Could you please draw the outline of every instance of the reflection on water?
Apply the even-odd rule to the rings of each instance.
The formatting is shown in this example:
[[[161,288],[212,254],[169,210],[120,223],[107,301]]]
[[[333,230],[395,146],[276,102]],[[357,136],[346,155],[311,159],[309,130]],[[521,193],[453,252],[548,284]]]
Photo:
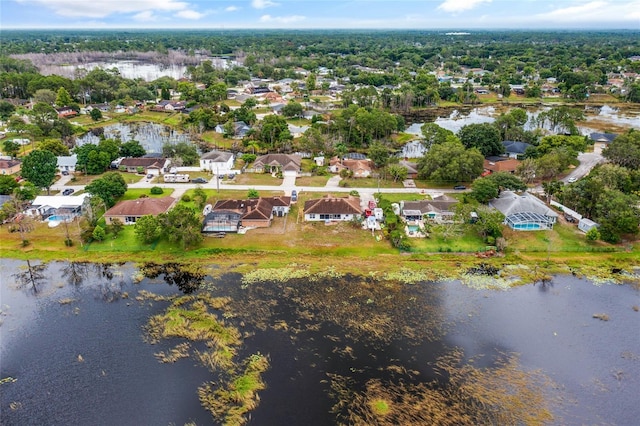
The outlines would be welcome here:
[[[134,123],[118,123],[106,126],[101,129],[105,139],[120,139],[123,143],[132,140],[139,141],[147,153],[161,153],[164,144],[173,144],[191,141],[189,135],[165,125],[155,123],[138,122]],[[76,139],[76,144],[79,146],[89,143],[96,144],[100,142],[100,137],[92,132],[88,133]]]
[[[640,340],[637,333],[640,316],[632,307],[640,305],[638,289],[622,285],[596,286],[586,280],[570,276],[554,276],[550,282],[502,291],[476,290],[455,282],[425,282],[413,285],[374,281],[356,276],[244,284],[236,274],[213,279],[173,264],[164,269],[152,264],[139,271],[131,265],[98,265],[79,263],[48,263],[37,294],[12,278],[27,268],[25,262],[2,259],[0,265],[2,312],[0,378],[14,377],[16,382],[0,384],[0,424],[186,424],[211,424],[213,418],[199,405],[197,389],[205,383],[220,383],[218,371],[205,369],[193,354],[183,360],[183,342],[204,354],[203,344],[178,337],[149,344],[144,327],[152,316],[172,318],[171,303],[178,307],[184,290],[192,290],[195,285],[226,302],[218,306],[216,315],[242,334],[243,344],[237,347],[238,360],[260,352],[268,357],[271,368],[262,375],[267,388],[259,392],[260,404],[249,414],[254,424],[296,424],[319,425],[362,421],[388,425],[415,418],[402,404],[428,404],[433,413],[449,413],[455,405],[455,416],[504,424],[525,424],[530,415],[554,415],[553,424],[634,424],[640,414],[636,392],[640,385]],[[182,310],[181,318],[203,321]],[[171,362],[158,362],[158,353]]]

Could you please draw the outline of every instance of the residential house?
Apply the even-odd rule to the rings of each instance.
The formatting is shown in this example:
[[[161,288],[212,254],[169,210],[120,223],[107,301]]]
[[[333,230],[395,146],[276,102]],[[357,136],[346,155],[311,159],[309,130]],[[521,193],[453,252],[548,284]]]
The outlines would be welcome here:
[[[404,160],[400,160],[398,164],[403,167],[407,169],[407,178],[410,179],[416,179],[418,174],[418,167],[416,162],[412,162]]]
[[[288,126],[289,131],[293,138],[298,138],[302,136],[310,127],[311,126],[296,126],[289,123]]]
[[[611,133],[591,133],[590,138],[594,144],[594,153],[601,154],[604,149],[619,135]]]
[[[503,172],[514,173],[520,163],[520,161],[514,158],[498,157],[487,157],[484,161],[484,171],[483,176],[493,173],[499,172]]]
[[[358,218],[362,215],[362,210],[360,204],[360,198],[351,196],[343,197],[336,197],[327,194],[323,198],[310,200],[304,203],[304,215],[305,221],[349,221]]]
[[[57,167],[60,172],[66,171],[67,172],[75,172],[76,167],[77,163],[77,156],[78,155],[74,154],[69,156],[57,156]]]
[[[114,219],[119,219],[123,224],[128,225],[135,224],[137,220],[144,216],[149,215],[156,216],[160,214],[165,213],[173,206],[176,201],[173,197],[168,196],[160,198],[153,198],[147,197],[130,200],[121,201],[105,212],[104,217],[107,225],[111,225]]]
[[[58,118],[69,118],[77,116],[77,112],[71,108],[66,106],[62,107],[55,108],[56,112],[57,112]]]
[[[414,221],[421,221],[426,220],[440,223],[453,221],[455,214],[454,209],[459,200],[445,195],[441,195],[430,200],[412,201],[405,201],[401,202],[401,215],[407,222]]]
[[[491,201],[489,205],[505,215],[505,219],[504,223],[512,229],[519,231],[531,231],[552,229],[557,220],[558,215],[542,201],[528,192],[519,195],[511,191],[502,191],[499,197]]]
[[[240,139],[245,137],[247,133],[251,130],[251,127],[242,121],[238,121],[233,123],[233,134],[227,136]],[[219,124],[215,127],[215,131],[220,134],[227,134],[225,124]]]
[[[171,160],[164,158],[151,158],[143,157],[135,158],[131,157],[122,159],[119,164],[119,169],[132,173],[139,173],[140,169],[145,174],[152,174],[158,176],[164,173],[168,168]]]
[[[0,159],[0,175],[10,175],[15,174],[20,172],[21,168],[21,161],[13,159]]]
[[[587,218],[584,218],[584,217],[579,220],[578,225],[578,229],[579,229],[585,233],[589,231],[593,228],[595,228],[599,227],[599,224]]]
[[[281,170],[285,176],[297,176],[301,171],[301,162],[302,160],[300,155],[290,154],[267,154],[259,157],[255,160],[252,166],[252,171],[257,172],[263,172],[267,169],[271,174]]]
[[[341,161],[338,157],[333,157],[330,161],[330,166],[329,168],[332,173],[340,173],[344,169],[350,170],[353,174],[353,178],[363,178],[370,177],[372,172],[372,164],[370,160],[366,159],[346,159]]]
[[[531,146],[531,144],[519,141],[503,141],[502,143],[505,149],[506,154],[511,158],[517,159],[522,156],[523,156],[527,148]]]
[[[153,109],[157,111],[168,112],[174,112],[183,110],[186,106],[186,101],[161,100]]]
[[[274,217],[283,217],[289,213],[292,199],[292,197],[288,196],[277,196],[273,197],[269,197],[263,198],[267,202],[272,205],[272,211]]]
[[[89,193],[84,193],[77,196],[39,196],[34,199],[30,207],[26,210],[26,214],[33,216],[40,216],[45,219],[51,216],[60,216],[73,217],[81,215],[84,210],[88,205],[90,197]]]
[[[227,174],[232,170],[234,163],[234,158],[233,154],[229,152],[217,151],[214,150],[202,155],[200,159],[200,167],[202,170],[206,170],[216,174]]]
[[[203,223],[202,232],[208,233],[213,232],[237,232],[242,228],[248,228],[269,227],[274,216],[274,209],[273,200],[268,198],[260,198],[256,199],[236,200],[219,200],[205,217]],[[278,207],[283,207],[284,200],[278,201],[283,205]],[[282,198],[290,198],[288,197],[279,197]]]

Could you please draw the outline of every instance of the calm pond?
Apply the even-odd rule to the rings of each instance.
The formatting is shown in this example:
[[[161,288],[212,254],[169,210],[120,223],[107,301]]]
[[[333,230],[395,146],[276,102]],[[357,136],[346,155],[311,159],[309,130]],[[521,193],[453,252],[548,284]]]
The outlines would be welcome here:
[[[205,277],[202,290],[230,299],[220,316],[243,333],[239,355],[259,353],[269,356],[270,367],[263,377],[267,389],[259,392],[259,405],[250,414],[249,424],[270,425],[298,424],[319,425],[365,423],[402,424],[400,412],[425,396],[455,406],[470,388],[478,402],[504,387],[522,390],[528,401],[497,400],[495,409],[516,413],[502,424],[526,424],[522,406],[549,410],[553,417],[547,424],[636,424],[640,414],[637,392],[640,386],[639,290],[630,285],[598,284],[573,276],[555,276],[550,283],[523,286],[504,291],[472,289],[457,281],[403,285],[355,277],[324,278],[246,284],[239,275],[229,274],[219,278]],[[204,382],[219,379],[193,357],[160,363],[154,354],[170,349],[183,340],[174,338],[151,344],[145,336],[149,317],[164,312],[171,302],[146,296],[144,292],[176,297],[191,289],[183,273],[143,274],[131,264],[109,265],[56,262],[35,269],[36,261],[29,262],[32,270],[44,277],[35,284],[19,278],[30,270],[25,261],[0,260],[1,339],[0,356],[0,425],[59,424],[70,425],[217,424],[211,414],[200,406],[197,389]],[[466,422],[479,418],[470,412]]]
[[[147,122],[137,122],[133,123],[118,123],[95,129],[101,131],[106,139],[120,139],[123,143],[133,140],[138,141],[143,147],[147,153],[162,153],[162,148],[164,144],[174,144],[182,142],[191,142],[189,135],[165,125]],[[98,144],[100,140],[100,135],[89,132],[82,136],[77,138],[75,143],[79,146],[89,143]]]

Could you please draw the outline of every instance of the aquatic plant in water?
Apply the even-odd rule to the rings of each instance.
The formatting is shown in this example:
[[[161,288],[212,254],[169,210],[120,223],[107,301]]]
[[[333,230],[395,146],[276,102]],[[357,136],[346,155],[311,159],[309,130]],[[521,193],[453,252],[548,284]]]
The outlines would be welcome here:
[[[173,362],[192,355],[213,373],[217,373],[219,377],[217,384],[213,382],[206,382],[197,390],[202,406],[210,411],[216,420],[229,425],[241,425],[247,421],[246,414],[257,406],[259,402],[258,392],[266,387],[261,377],[262,373],[268,369],[269,363],[266,357],[260,354],[255,354],[244,360],[236,360],[238,349],[242,343],[241,334],[238,329],[225,323],[218,316],[221,310],[229,305],[230,298],[216,297],[206,293],[177,297],[164,312],[150,318],[146,326],[147,338],[152,344],[164,339],[182,338],[188,340],[174,347],[167,352],[161,351],[155,355],[162,362]],[[206,350],[192,349],[190,342],[205,342]],[[149,294],[144,294],[143,300],[151,298]]]
[[[405,425],[422,424],[452,426],[457,425],[494,424],[499,425],[539,425],[553,421],[551,410],[551,398],[547,395],[552,382],[539,371],[525,372],[518,368],[518,358],[514,355],[505,355],[498,359],[493,367],[477,368],[470,362],[463,363],[463,353],[459,350],[454,350],[448,355],[441,357],[436,364],[436,372],[443,378],[426,383],[411,384],[402,380],[397,381],[374,379],[367,381],[362,390],[357,390],[353,379],[337,375],[330,375],[332,395],[336,402],[332,409],[340,425]]]

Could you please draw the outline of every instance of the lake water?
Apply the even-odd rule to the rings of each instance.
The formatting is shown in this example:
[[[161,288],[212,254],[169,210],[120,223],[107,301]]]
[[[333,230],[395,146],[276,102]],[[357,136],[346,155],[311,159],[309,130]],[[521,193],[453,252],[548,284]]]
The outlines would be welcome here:
[[[180,131],[167,126],[155,123],[139,122],[134,123],[117,123],[103,127],[104,137],[108,138],[120,139],[123,143],[132,140],[137,140],[143,147],[147,153],[161,153],[164,144],[174,144],[182,142],[191,142],[189,135]],[[80,137],[76,138],[76,144],[79,146],[89,143],[96,144],[100,142],[100,137],[90,132]]]
[[[640,112],[636,111],[621,111],[615,108],[606,105],[600,108],[595,108],[585,111],[586,121],[584,124],[578,126],[578,128],[583,135],[587,135],[593,132],[599,132],[594,128],[590,127],[588,123],[596,121],[622,127],[640,129]],[[435,118],[434,122],[440,126],[455,133],[456,133],[465,125],[472,124],[493,123],[500,113],[492,106],[485,106],[472,109],[467,113],[456,110],[453,110],[449,115]],[[550,109],[547,107],[542,108],[526,109],[529,120],[525,128],[530,130],[535,127],[530,124],[538,115],[540,112]],[[402,156],[410,158],[418,158],[425,154],[408,145],[407,148],[403,149]],[[404,132],[422,137],[421,128],[424,122],[410,124]]]
[[[552,424],[599,424],[632,425],[640,416],[637,392],[640,387],[640,313],[631,308],[640,305],[639,291],[628,285],[599,285],[571,276],[557,276],[545,286],[524,286],[504,291],[474,290],[456,281],[399,286],[353,277],[242,285],[237,274],[205,279],[211,292],[231,297],[234,315],[228,320],[246,333],[242,352],[268,354],[272,367],[263,376],[268,388],[260,393],[260,405],[252,412],[250,424],[291,424],[324,425],[337,423],[329,388],[334,374],[348,378],[355,393],[361,391],[370,380],[392,383],[401,381],[410,387],[443,377],[437,375],[433,363],[456,348],[463,350],[466,364],[474,356],[476,367],[491,368],[500,354],[518,354],[518,368],[524,371],[540,370],[555,384],[547,389],[549,396],[559,396]],[[145,343],[143,326],[151,315],[161,312],[169,303],[135,299],[142,289],[163,295],[180,294],[178,287],[165,284],[163,277],[134,280],[138,270],[131,265],[79,265],[60,262],[47,265],[43,272],[46,277],[37,287],[20,286],[15,274],[25,270],[25,262],[2,259],[0,266],[1,330],[0,378],[14,377],[15,382],[0,384],[0,425],[52,424],[77,425],[203,424],[213,424],[210,414],[200,407],[196,387],[216,376],[190,358],[163,365],[153,355],[177,342]],[[592,318],[595,313],[607,313],[609,321]],[[363,326],[371,320],[375,327]]]

